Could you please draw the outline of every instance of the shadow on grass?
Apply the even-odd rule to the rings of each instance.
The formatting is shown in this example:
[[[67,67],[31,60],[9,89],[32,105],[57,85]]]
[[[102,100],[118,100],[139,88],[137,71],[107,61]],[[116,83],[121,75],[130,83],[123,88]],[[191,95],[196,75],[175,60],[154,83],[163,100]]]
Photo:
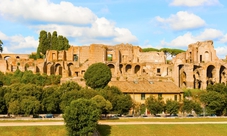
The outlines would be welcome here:
[[[111,126],[107,125],[98,125],[97,130],[98,128],[98,132],[99,132],[101,136],[109,136],[111,133],[110,129],[111,131]]]

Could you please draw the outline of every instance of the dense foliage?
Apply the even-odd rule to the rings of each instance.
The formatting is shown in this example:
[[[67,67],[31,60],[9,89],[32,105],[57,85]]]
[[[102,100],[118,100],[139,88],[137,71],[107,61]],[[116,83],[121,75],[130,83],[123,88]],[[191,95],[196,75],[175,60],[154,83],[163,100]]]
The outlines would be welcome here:
[[[21,114],[26,116],[32,114],[34,115],[42,113],[62,113],[65,111],[65,107],[69,106],[72,101],[82,98],[86,99],[93,100],[97,106],[100,114],[102,113],[105,114],[112,113],[127,114],[130,109],[132,105],[132,101],[130,95],[124,95],[118,88],[114,87],[107,87],[99,91],[85,87],[81,87],[75,82],[67,82],[60,84],[60,77],[52,75],[50,76],[37,74],[33,74],[29,71],[22,72],[18,70],[14,73],[10,73],[4,74],[0,71],[0,80],[4,86],[0,86],[0,114],[4,114],[8,113],[17,115]]]
[[[60,34],[59,36],[55,30],[52,34],[52,36],[50,32],[47,33],[46,31],[42,30],[41,32],[40,30],[39,40],[39,44],[37,49],[37,53],[35,54],[33,54],[29,57],[32,58],[36,59],[41,58],[45,55],[46,55],[46,51],[49,50],[55,50],[59,51],[62,50],[66,50],[70,47],[69,42],[67,38],[61,35]]]
[[[100,114],[100,112],[95,102],[92,100],[81,98],[82,99],[73,100],[70,104],[70,105],[66,107],[63,118],[66,124],[66,127],[68,131],[68,136],[88,135],[90,131],[90,133],[93,133],[96,128]]]
[[[164,109],[165,104],[163,100],[159,98],[157,99],[152,96],[150,96],[150,97],[146,99],[145,104],[147,108],[150,112],[150,113],[155,115],[159,113],[161,113],[165,110]]]
[[[182,52],[186,52],[184,50],[178,49],[164,48],[159,49],[151,48],[143,48],[142,51],[145,52],[158,51],[159,52],[163,51],[165,54],[165,55],[169,56],[170,54],[171,57],[175,56],[180,53]]]
[[[86,85],[94,89],[103,88],[108,84],[111,79],[112,75],[110,69],[106,64],[102,63],[95,63],[90,66],[89,66],[84,75],[84,78],[86,82]]]
[[[0,39],[0,50],[1,54],[3,50],[2,44],[3,46],[3,43]]]

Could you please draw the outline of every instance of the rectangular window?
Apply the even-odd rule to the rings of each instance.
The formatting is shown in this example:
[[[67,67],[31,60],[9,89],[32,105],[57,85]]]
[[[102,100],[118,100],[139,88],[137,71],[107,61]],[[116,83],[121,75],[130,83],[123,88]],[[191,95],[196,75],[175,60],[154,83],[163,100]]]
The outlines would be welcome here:
[[[76,54],[74,54],[73,59],[74,61],[78,61],[78,55]]]
[[[174,95],[174,100],[177,101],[177,95]]]
[[[161,73],[161,72],[160,68],[157,68],[157,73]]]
[[[141,100],[145,100],[145,93],[141,93]]]
[[[200,55],[200,64],[203,60],[202,59],[202,55]]]

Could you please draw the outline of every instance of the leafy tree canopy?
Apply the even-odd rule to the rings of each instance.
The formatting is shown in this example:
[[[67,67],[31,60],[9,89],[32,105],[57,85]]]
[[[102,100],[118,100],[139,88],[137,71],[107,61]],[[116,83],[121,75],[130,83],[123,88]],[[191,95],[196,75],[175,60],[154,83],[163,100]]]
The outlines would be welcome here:
[[[88,68],[84,75],[84,78],[86,82],[86,85],[94,89],[103,88],[108,84],[111,79],[112,75],[110,69],[106,64],[102,63],[95,63],[88,67]]]
[[[93,100],[83,99],[78,99],[72,101],[69,106],[66,107],[63,117],[65,122],[68,133],[69,136],[88,135],[89,133],[93,133],[97,126],[100,113],[99,109],[98,109],[96,104]]]
[[[0,50],[1,54],[3,50],[2,44],[3,46],[3,43],[0,39]]]
[[[147,108],[150,112],[150,113],[155,115],[162,112],[163,110],[164,112],[164,103],[162,99],[157,99],[152,96],[148,97],[145,101],[145,104]]]
[[[164,48],[159,49],[151,48],[143,48],[142,51],[145,52],[158,51],[159,52],[163,51],[167,57],[168,56],[171,55],[171,57],[175,56],[180,53],[182,52],[186,52],[184,50],[178,49]]]

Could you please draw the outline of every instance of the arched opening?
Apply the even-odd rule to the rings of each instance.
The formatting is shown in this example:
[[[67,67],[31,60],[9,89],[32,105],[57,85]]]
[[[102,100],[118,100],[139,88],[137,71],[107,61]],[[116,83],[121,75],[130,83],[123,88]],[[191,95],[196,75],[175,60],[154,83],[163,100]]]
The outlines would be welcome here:
[[[216,81],[215,76],[216,70],[215,72],[215,67],[212,65],[211,65],[207,67],[207,85],[212,84],[213,85]]]
[[[10,57],[11,56],[6,56],[5,55],[4,60],[8,60]]]
[[[18,56],[16,56],[16,59],[20,59],[20,57]]]
[[[185,88],[187,86],[186,82],[186,78],[187,78],[186,74],[183,70],[183,72],[181,72],[180,77],[180,86],[181,88]]]
[[[38,66],[36,66],[36,73],[40,73],[40,70]]]
[[[210,60],[209,58],[210,58],[209,52],[207,51],[205,51],[204,61],[206,62]]]
[[[226,74],[226,68],[223,66],[220,67],[219,76],[219,83],[224,83],[225,85],[226,81],[226,76],[227,72]]]
[[[195,70],[193,75],[194,81],[194,89],[200,89],[201,88],[201,84],[202,82],[200,78],[200,74],[198,70]]]
[[[66,66],[68,66],[68,76],[72,76],[72,73],[73,63],[70,63]]]
[[[139,74],[140,68],[140,66],[138,65],[135,66],[135,72],[134,70],[135,74]]]
[[[62,66],[60,64],[56,64],[55,67],[55,75],[62,75]]]
[[[109,64],[108,66],[110,69],[113,76],[115,71],[115,66],[113,64]]]
[[[127,64],[129,65],[126,65],[126,73],[130,74],[131,70],[131,65]]]
[[[120,74],[122,74],[123,69],[123,65],[121,64],[120,63],[119,68]]]

